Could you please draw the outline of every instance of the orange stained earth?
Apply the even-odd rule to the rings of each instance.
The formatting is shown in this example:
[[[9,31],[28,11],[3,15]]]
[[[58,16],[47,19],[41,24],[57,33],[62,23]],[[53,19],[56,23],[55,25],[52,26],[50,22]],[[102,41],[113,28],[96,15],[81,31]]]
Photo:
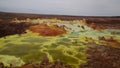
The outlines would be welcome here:
[[[88,24],[88,26],[96,30],[103,30],[105,28],[100,26],[99,26],[94,23],[90,23],[92,24]]]
[[[45,24],[40,24],[38,25],[31,26],[30,25],[29,30],[36,33],[39,33],[39,35],[44,36],[56,36],[64,34],[66,34],[66,29],[65,31],[64,27],[58,27],[57,25],[53,25],[49,26]]]

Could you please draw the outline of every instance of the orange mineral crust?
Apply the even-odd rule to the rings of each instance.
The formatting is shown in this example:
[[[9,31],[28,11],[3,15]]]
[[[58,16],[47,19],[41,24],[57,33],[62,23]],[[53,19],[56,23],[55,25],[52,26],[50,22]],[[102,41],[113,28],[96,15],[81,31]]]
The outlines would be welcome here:
[[[40,24],[38,25],[31,26],[30,25],[29,30],[33,31],[31,32],[39,33],[39,35],[44,36],[56,36],[64,34],[66,34],[66,30],[62,27],[57,27],[59,26],[53,25],[49,26],[45,24]]]

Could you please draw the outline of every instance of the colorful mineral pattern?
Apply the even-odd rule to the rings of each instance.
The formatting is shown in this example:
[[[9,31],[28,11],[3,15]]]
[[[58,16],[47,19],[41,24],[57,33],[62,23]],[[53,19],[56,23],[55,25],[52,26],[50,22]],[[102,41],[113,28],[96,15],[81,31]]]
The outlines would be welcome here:
[[[87,61],[88,54],[85,52],[89,49],[87,48],[91,48],[95,45],[102,46],[102,45],[111,47],[116,48],[120,48],[120,34],[116,34],[119,33],[120,33],[120,30],[112,29],[104,29],[93,24],[89,25],[85,20],[79,20],[67,21],[56,19],[31,19],[27,18],[29,19],[21,20],[16,19],[11,22],[13,23],[17,23],[26,22],[30,24],[28,28],[26,28],[25,33],[20,33],[22,34],[18,35],[19,32],[15,34],[16,33],[12,33],[3,37],[0,38],[0,62],[3,62],[6,66],[10,64],[12,64],[15,66],[21,66],[25,64],[30,62],[33,63],[41,62],[44,54],[46,54],[50,62],[54,62],[58,60],[59,60],[65,64],[69,65],[73,68],[78,68],[79,65],[87,62],[88,60]],[[11,33],[14,28],[12,29],[11,27]],[[2,28],[4,29],[8,28],[7,26],[6,28]],[[22,27],[21,29],[23,29]],[[17,31],[17,28],[16,29]]]

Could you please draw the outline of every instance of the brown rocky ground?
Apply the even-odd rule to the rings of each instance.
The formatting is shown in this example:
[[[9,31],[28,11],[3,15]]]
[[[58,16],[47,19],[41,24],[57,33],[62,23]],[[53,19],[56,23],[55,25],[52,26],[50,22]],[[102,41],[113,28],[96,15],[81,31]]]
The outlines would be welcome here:
[[[28,18],[33,19],[42,18],[40,19],[46,18],[47,19],[51,19],[55,18],[63,20],[77,20],[86,19],[88,24],[92,24],[93,23],[98,26],[103,27],[107,29],[120,29],[119,25],[120,27],[120,16],[102,16],[104,17],[100,16],[74,16],[60,15],[52,15],[38,14],[32,14],[18,13],[14,13],[0,12],[0,21],[2,19],[4,21],[10,21],[15,18],[18,18],[20,21],[20,19],[24,19]]]
[[[120,68],[120,49],[119,48],[115,48],[107,46],[101,45],[96,45],[98,44],[95,45],[91,44],[93,45],[89,45],[89,49],[87,50],[88,58],[86,59],[88,59],[87,63],[80,65],[80,68]]]
[[[33,24],[26,23],[24,22],[18,23],[4,22],[0,22],[0,38],[3,37],[10,35],[19,34],[20,35],[24,33],[26,33],[26,29],[31,25]]]

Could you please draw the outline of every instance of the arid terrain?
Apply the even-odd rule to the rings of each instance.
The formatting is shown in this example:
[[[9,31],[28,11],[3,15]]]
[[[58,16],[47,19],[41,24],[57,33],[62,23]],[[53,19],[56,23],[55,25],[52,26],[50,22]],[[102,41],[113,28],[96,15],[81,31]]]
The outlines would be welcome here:
[[[120,16],[113,17],[87,16],[74,16],[54,15],[33,14],[16,13],[12,13],[0,12],[0,63],[0,68],[120,68]]]

